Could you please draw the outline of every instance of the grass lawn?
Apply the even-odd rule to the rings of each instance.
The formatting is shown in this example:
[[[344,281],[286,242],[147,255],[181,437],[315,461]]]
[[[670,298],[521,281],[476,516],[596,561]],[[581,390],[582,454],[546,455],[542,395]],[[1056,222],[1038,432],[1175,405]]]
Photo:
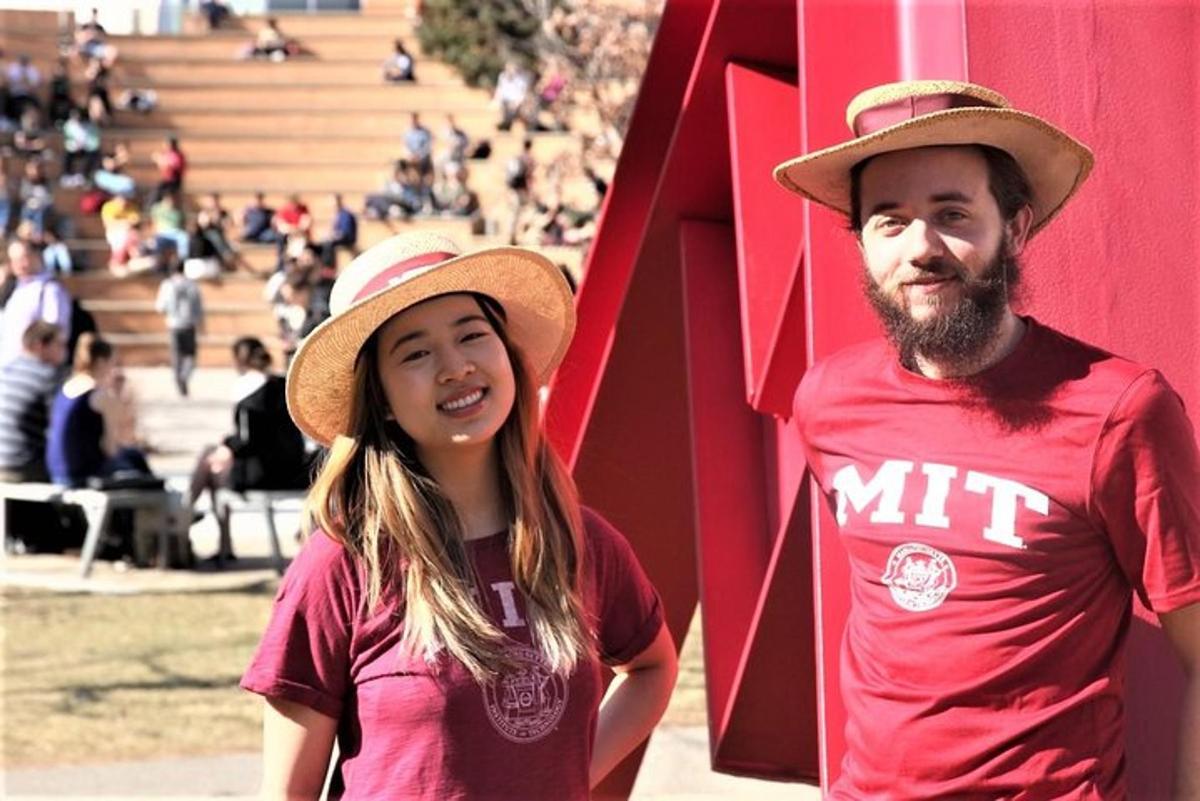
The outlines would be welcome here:
[[[240,674],[248,662],[269,614],[274,587],[264,585],[248,591],[120,596],[54,593],[8,588],[3,591],[3,764],[8,768],[139,759],[252,750],[259,747],[260,701],[236,687]]]
[[[260,746],[261,701],[236,686],[266,624],[274,591],[274,581],[249,590],[129,595],[64,594],[13,588],[3,589],[2,694],[3,744],[1,765],[9,769],[40,766],[132,760],[257,750]],[[679,683],[664,724],[697,724],[705,721],[699,627],[694,620],[683,654]]]

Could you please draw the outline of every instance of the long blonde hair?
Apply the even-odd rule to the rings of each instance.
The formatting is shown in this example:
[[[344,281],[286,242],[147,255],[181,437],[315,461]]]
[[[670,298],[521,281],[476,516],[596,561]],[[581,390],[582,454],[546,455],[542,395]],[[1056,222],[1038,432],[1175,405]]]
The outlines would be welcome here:
[[[444,648],[481,682],[514,665],[505,652],[506,635],[490,621],[471,593],[475,589],[458,517],[451,503],[417,458],[414,442],[385,414],[388,407],[376,366],[377,332],[363,347],[356,364],[351,436],[336,437],[310,490],[305,510],[307,519],[346,547],[357,558],[364,576],[368,606],[373,609],[393,593],[403,601],[403,647],[433,663]],[[525,358],[505,332],[502,309],[488,297],[474,295],[504,345],[513,369],[516,390],[513,409],[496,435],[500,459],[501,488],[510,525],[509,552],[514,582],[524,598],[533,642],[549,669],[566,674],[594,647],[591,629],[584,615],[580,584],[583,525],[574,481],[543,434],[539,419],[537,390]]]

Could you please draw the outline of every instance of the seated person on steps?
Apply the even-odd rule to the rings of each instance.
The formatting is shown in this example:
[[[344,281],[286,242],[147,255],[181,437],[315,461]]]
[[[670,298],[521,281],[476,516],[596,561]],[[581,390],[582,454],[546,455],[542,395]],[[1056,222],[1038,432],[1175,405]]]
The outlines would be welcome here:
[[[287,413],[284,377],[270,372],[271,356],[262,342],[255,337],[244,337],[234,343],[233,354],[238,377],[234,385],[234,432],[225,438],[222,444],[205,448],[200,455],[192,475],[188,501],[192,507],[206,490],[210,493],[213,510],[217,508],[217,492],[221,487],[236,491],[305,489],[310,483],[309,466],[303,437]],[[215,559],[218,563],[236,558],[232,548],[228,520],[218,515],[220,543]]]

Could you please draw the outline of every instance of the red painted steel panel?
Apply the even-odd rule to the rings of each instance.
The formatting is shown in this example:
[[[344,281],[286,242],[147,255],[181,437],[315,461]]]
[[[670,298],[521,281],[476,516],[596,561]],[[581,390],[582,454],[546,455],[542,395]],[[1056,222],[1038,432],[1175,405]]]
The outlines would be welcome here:
[[[574,340],[556,376],[545,419],[549,435],[564,458],[573,465],[596,396],[622,306],[652,212],[668,150],[681,114],[684,93],[692,70],[692,61],[715,5],[715,0],[674,1],[666,3],[648,63],[623,149],[585,269],[585,278],[577,300],[579,323]]]
[[[780,109],[796,108],[798,97],[794,74],[781,77],[747,66],[731,62],[726,68],[725,79],[738,262],[742,344],[747,400],[754,409],[786,417],[791,415],[791,395],[805,368],[803,281],[799,257],[803,233],[795,223],[804,209],[800,197],[780,197],[770,173],[775,165],[797,153],[800,138],[797,118],[779,114]]]
[[[703,630],[710,742],[714,752],[724,737],[726,718],[736,688],[735,680],[771,554],[772,531],[768,520],[762,431],[764,420],[748,407],[738,388],[742,362],[738,309],[735,302],[738,274],[732,225],[684,221],[680,226],[690,412],[695,523]]]
[[[815,630],[813,615],[808,613],[812,596],[812,552],[806,536],[810,515],[806,492],[802,492],[777,538],[746,647],[742,655],[737,694],[727,717],[724,736],[717,746],[713,763],[725,772],[782,780],[815,783],[819,780],[819,732],[816,723],[817,690],[815,661],[812,646]]]
[[[1096,168],[1076,199],[1033,245],[1025,258],[1026,310],[1076,336],[1161,369],[1184,398],[1195,424],[1200,406],[1200,284],[1195,267],[1200,260],[1200,231],[1194,223],[1200,210],[1200,74],[1200,5],[1193,2],[1140,2],[1134,16],[1127,1],[1016,6],[971,0],[967,5],[970,78],[997,88],[1019,107],[1036,110],[1088,144],[1096,154]],[[1130,641],[1127,744],[1132,798],[1164,798],[1169,796],[1183,674],[1149,614],[1140,609]]]

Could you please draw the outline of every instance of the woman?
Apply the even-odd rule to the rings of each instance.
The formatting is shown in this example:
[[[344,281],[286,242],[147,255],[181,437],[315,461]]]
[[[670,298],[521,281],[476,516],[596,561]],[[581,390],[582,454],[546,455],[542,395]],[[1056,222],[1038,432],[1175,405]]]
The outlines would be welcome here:
[[[87,331],[80,336],[75,348],[72,374],[61,388],[52,405],[47,440],[46,465],[54,483],[74,488],[83,487],[90,478],[108,478],[120,473],[152,474],[141,450],[118,441],[112,422],[122,416],[119,399],[112,384],[117,363],[112,345]]]
[[[348,798],[579,800],[646,736],[666,706],[676,673],[675,651],[657,598],[626,541],[600,516],[578,505],[574,484],[540,429],[537,387],[561,360],[575,326],[571,295],[553,263],[530,251],[502,247],[464,255],[441,235],[410,233],[388,239],[356,258],[338,279],[331,298],[333,316],[310,334],[297,353],[288,378],[289,409],[302,430],[331,447],[309,496],[306,512],[317,527],[286,575],[268,629],[241,686],[265,696],[264,777],[266,797],[317,798],[336,735],[340,750],[329,796]],[[622,674],[601,709],[601,662]]]
[[[211,494],[212,508],[217,509],[217,490],[223,488],[241,491],[256,489],[269,490],[302,489],[309,485],[308,459],[303,436],[287,414],[284,378],[270,371],[272,357],[262,341],[254,337],[242,337],[233,344],[233,358],[238,377],[234,383],[234,430],[220,445],[204,448],[192,473],[188,502],[191,508],[206,490]],[[232,548],[227,519],[218,521],[220,538],[218,552],[214,558],[218,563],[236,558]]]

